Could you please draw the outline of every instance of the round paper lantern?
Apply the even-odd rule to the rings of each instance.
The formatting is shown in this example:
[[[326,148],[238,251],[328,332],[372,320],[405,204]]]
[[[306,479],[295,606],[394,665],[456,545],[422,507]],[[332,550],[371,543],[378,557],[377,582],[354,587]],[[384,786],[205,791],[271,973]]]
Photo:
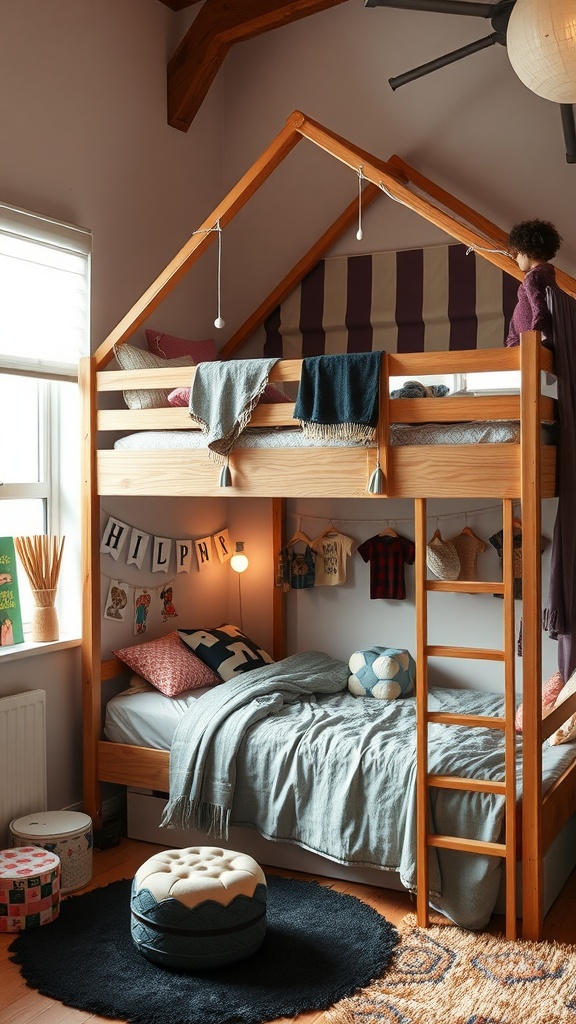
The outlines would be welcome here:
[[[576,3],[572,0],[516,0],[510,16],[506,34],[506,44],[511,65],[523,84],[539,96],[560,104],[571,104],[576,102]]]

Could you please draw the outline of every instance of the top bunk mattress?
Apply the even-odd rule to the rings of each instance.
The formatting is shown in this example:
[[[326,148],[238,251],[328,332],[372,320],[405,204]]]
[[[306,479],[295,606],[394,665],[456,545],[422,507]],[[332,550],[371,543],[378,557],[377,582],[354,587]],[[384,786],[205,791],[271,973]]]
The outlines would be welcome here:
[[[497,420],[487,421],[451,423],[390,424],[390,445],[397,446],[504,444],[518,444],[520,440],[520,426],[518,421]],[[281,427],[272,429],[250,428],[244,431],[235,442],[235,448],[281,448],[342,447],[356,446],[354,442],[343,440],[328,441],[306,437],[300,428]],[[206,437],[200,430],[168,431],[139,431],[120,438],[114,444],[115,449],[131,450],[168,449],[206,449]],[[542,430],[542,444],[554,444],[553,424]]]

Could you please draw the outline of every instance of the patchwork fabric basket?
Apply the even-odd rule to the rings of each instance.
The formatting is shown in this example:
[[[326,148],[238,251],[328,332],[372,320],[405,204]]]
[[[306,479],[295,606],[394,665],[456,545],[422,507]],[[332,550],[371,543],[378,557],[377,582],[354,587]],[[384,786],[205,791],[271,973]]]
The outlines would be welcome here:
[[[57,855],[34,846],[25,846],[17,849],[0,851],[0,932],[17,932],[25,929],[50,923],[58,917],[60,906],[60,883],[61,877],[60,860]]]
[[[144,863],[134,877],[131,899],[131,934],[137,949],[148,959],[166,967],[193,970],[218,967],[251,956],[260,946],[266,933],[266,881],[263,871],[250,856],[213,847],[195,847],[161,852]]]
[[[11,843],[14,848],[33,844],[57,855],[61,863],[61,880],[62,892],[66,893],[82,887],[90,881],[92,876],[92,856],[93,852],[92,819],[82,812],[57,811],[43,811],[13,820],[10,825]]]

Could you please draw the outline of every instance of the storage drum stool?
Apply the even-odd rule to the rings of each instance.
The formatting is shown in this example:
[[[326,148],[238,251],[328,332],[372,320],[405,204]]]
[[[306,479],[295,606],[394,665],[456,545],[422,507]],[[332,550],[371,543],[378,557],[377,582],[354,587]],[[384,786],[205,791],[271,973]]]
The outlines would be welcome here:
[[[49,923],[58,917],[60,906],[60,894],[61,866],[59,857],[55,854],[34,846],[25,846],[18,849],[0,851],[0,932],[15,932]]]
[[[93,843],[91,818],[84,813],[64,811],[43,811],[13,820],[10,825],[11,841],[13,847],[32,845],[43,848],[57,854],[61,862],[61,892],[66,893],[86,885],[92,879],[92,859]]]
[[[133,880],[131,902],[131,934],[136,947],[148,959],[164,966],[192,970],[217,967],[251,956],[261,946],[266,930],[266,881],[264,873],[254,859],[244,854],[215,847],[194,847],[159,852],[140,867]]]

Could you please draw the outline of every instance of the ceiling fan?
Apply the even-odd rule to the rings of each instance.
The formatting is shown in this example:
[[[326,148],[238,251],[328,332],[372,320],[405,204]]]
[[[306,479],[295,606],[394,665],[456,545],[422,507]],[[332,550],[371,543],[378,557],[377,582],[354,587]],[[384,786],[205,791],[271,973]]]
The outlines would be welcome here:
[[[508,23],[516,0],[498,0],[492,3],[469,2],[469,0],[365,0],[365,7],[385,7],[427,12],[477,17],[489,20],[493,31],[489,34],[473,42],[432,60],[400,75],[389,79],[389,84],[393,90],[492,45],[499,44],[505,46]],[[559,103],[566,153],[566,162],[576,164],[576,128],[572,103]]]

